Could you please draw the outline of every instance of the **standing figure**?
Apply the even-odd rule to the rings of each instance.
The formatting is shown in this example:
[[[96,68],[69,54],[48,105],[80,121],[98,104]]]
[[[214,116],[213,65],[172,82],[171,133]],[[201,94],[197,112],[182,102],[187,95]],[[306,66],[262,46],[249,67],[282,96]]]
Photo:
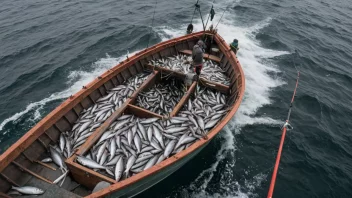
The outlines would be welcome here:
[[[235,54],[237,54],[237,53],[239,49],[238,44],[238,40],[236,39],[234,39],[232,43],[231,42],[230,47]]]
[[[198,77],[199,77],[200,74],[203,66],[203,57],[204,51],[206,47],[206,46],[202,40],[199,40],[196,45],[194,45],[192,54],[193,64],[194,70]]]

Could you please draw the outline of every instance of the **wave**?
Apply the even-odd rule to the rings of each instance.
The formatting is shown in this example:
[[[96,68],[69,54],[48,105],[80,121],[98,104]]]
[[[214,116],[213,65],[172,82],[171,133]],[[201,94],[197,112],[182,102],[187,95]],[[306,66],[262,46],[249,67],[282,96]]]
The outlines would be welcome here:
[[[76,70],[71,72],[68,76],[67,83],[67,88],[63,91],[51,94],[50,96],[39,101],[28,104],[24,110],[15,114],[8,118],[2,121],[0,125],[0,131],[2,131],[7,124],[11,122],[15,122],[23,116],[29,113],[32,113],[32,118],[28,121],[32,121],[32,123],[42,118],[42,116],[39,111],[42,110],[45,105],[53,101],[62,100],[67,98],[71,95],[79,91],[82,87],[82,86],[87,84],[106,71],[106,70],[111,68],[116,65],[126,57],[122,56],[118,58],[113,58],[106,54],[106,57],[100,59],[92,64],[93,71]],[[8,131],[3,131],[3,135],[10,131],[6,130]]]
[[[250,27],[239,27],[234,25],[233,15],[225,14],[221,22],[218,26],[218,31],[228,44],[235,38],[239,39],[240,47],[238,57],[244,70],[246,81],[246,86],[245,95],[241,105],[235,116],[225,128],[221,134],[222,143],[221,147],[217,153],[215,162],[208,168],[202,171],[199,175],[190,185],[188,189],[193,191],[191,196],[196,197],[202,196],[209,197],[247,197],[253,195],[255,188],[261,185],[261,182],[268,176],[264,173],[260,173],[242,186],[232,177],[234,168],[236,165],[235,157],[236,145],[235,133],[240,133],[242,128],[247,125],[260,124],[278,125],[282,122],[268,117],[259,117],[254,115],[260,107],[271,104],[270,95],[271,90],[286,83],[282,79],[274,78],[269,73],[276,73],[280,72],[276,66],[264,60],[283,55],[289,52],[272,50],[263,48],[255,38],[255,34],[268,25],[269,25],[272,19],[268,18]],[[40,111],[47,103],[58,100],[62,100],[79,91],[83,85],[87,84],[103,72],[112,67],[125,58],[125,56],[114,58],[107,55],[92,64],[93,71],[77,70],[71,72],[67,80],[67,88],[63,91],[52,94],[48,97],[42,100],[28,104],[25,109],[4,120],[0,125],[0,132],[9,122],[14,122],[19,119],[24,115],[30,112],[32,113],[32,122],[42,118]],[[208,186],[221,163],[226,160],[225,170],[220,173],[222,178],[226,181],[222,187],[232,189],[225,194],[221,194],[221,190],[217,191],[207,192]],[[176,27],[161,26],[153,28],[158,34],[160,38],[164,41],[168,39],[184,35],[186,29],[186,25],[182,26]],[[195,31],[202,30],[202,22],[196,20],[194,24]],[[214,21],[218,21],[220,17],[219,14],[215,17]],[[240,190],[245,188],[245,191]]]
[[[187,189],[191,192],[191,197],[248,197],[254,195],[255,188],[259,187],[267,176],[266,173],[259,173],[249,181],[247,181],[243,187],[229,175],[233,175],[233,170],[235,167],[235,159],[236,143],[235,134],[240,132],[244,126],[258,124],[275,125],[279,126],[283,121],[273,119],[269,117],[259,117],[255,115],[259,108],[271,104],[270,96],[271,90],[286,83],[280,78],[274,78],[271,74],[281,72],[278,68],[267,60],[275,57],[284,55],[289,53],[285,51],[272,50],[261,47],[260,43],[256,40],[255,35],[262,29],[270,24],[273,18],[268,18],[250,27],[239,27],[234,25],[234,15],[226,14],[217,28],[219,33],[228,44],[236,37],[239,41],[239,45],[240,49],[237,55],[245,73],[246,83],[245,95],[241,105],[233,119],[229,123],[220,134],[222,134],[222,145],[217,153],[215,162],[208,168],[202,171],[199,175],[190,185]],[[184,35],[187,26],[181,26],[177,28],[162,26],[155,29],[163,41],[174,37]],[[215,173],[221,174],[221,180],[227,180],[220,187],[225,188],[232,189],[225,194],[221,194],[222,190],[211,189],[211,193],[207,191],[208,186],[212,179]],[[194,30],[198,31],[202,30],[202,22],[196,20],[194,24]],[[226,160],[225,170],[217,173],[219,164]],[[216,16],[214,21],[218,21],[221,16]],[[241,189],[245,189],[243,193]]]

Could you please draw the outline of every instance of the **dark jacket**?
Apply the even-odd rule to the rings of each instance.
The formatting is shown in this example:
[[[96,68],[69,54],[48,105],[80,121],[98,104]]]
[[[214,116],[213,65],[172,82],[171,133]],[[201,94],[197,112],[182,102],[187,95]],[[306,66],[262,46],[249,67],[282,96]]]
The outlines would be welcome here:
[[[196,44],[193,48],[192,56],[193,62],[194,65],[198,65],[203,64],[203,53],[204,53],[202,48],[198,45]]]

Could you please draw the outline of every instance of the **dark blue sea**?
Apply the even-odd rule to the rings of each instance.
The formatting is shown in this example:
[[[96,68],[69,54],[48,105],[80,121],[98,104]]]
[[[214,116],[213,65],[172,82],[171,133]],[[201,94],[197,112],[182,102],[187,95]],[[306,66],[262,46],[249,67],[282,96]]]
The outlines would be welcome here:
[[[245,97],[238,112],[224,129],[197,157],[166,179],[137,197],[179,197],[182,192],[194,197],[266,197],[281,135],[280,128],[286,117],[297,74],[296,68],[301,71],[300,83],[291,116],[292,130],[287,133],[275,189],[274,197],[296,198],[300,197],[352,197],[352,2],[347,0],[315,0],[299,1],[295,0],[267,1],[253,0],[249,1],[215,0],[213,5],[216,13],[213,24],[217,24],[223,12],[227,8],[218,26],[218,32],[228,42],[238,38],[240,48],[238,56],[244,70],[246,81]],[[83,86],[126,57],[127,51],[131,54],[144,49],[148,43],[153,44],[183,35],[192,17],[195,0],[164,1],[157,0],[154,27],[152,22],[155,0],[149,0],[103,0],[99,1],[87,0],[70,1],[66,0],[1,0],[0,5],[0,154],[5,150],[64,100]],[[203,17],[207,18],[213,0],[199,0]],[[199,15],[195,15],[193,22],[196,31],[203,29]]]

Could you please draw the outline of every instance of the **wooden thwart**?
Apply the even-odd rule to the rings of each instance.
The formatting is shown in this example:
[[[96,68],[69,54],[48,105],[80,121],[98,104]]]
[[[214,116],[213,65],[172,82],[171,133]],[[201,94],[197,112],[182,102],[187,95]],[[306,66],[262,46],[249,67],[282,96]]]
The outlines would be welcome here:
[[[220,83],[218,83],[204,79],[205,78],[200,78],[199,80],[201,85],[205,86],[206,87],[214,89],[220,91],[222,93],[229,94],[230,88],[227,86]]]
[[[77,163],[72,160],[77,157],[75,156],[66,161],[66,163],[71,173],[76,181],[81,184],[89,188],[93,189],[95,185],[101,181],[105,181],[113,184],[116,183],[118,183],[113,179],[111,179],[111,178],[96,172]]]
[[[130,96],[131,100],[129,104],[134,104],[137,97],[139,93],[140,93],[144,90],[149,88],[154,85],[157,79],[159,72],[160,71],[153,71],[153,74],[147,78],[139,88]]]
[[[128,104],[127,112],[141,118],[149,118],[156,117],[161,119],[164,117],[158,114],[145,109],[134,105]]]
[[[76,153],[78,155],[82,155],[88,151],[91,147],[101,136],[108,128],[124,111],[127,106],[128,102],[129,104],[130,99],[127,99],[124,104],[113,113],[104,123],[93,132],[93,134],[89,136],[89,137],[84,144],[80,147]]]
[[[220,62],[221,61],[219,57],[212,55],[204,53],[203,56],[206,60],[207,59],[218,62],[219,64]],[[180,50],[179,52],[184,54],[191,55],[192,55],[192,51],[190,50]]]
[[[133,93],[131,97],[125,101],[123,105],[114,112],[106,121],[91,134],[85,143],[81,146],[80,147],[76,153],[77,155],[81,155],[87,152],[93,145],[101,136],[116,119],[124,112],[127,107],[127,105],[131,103],[132,101],[136,99],[137,95],[151,83],[153,82],[158,74],[158,71],[156,71],[148,77],[137,90]]]
[[[33,172],[25,167],[24,167],[20,164],[15,161],[12,161],[12,163],[18,167],[25,172],[26,172],[31,175],[50,184],[53,184],[53,182]]]
[[[186,74],[156,67],[146,66],[156,70],[141,86],[133,95],[126,100],[124,104],[107,119],[87,140],[72,157],[66,160],[68,166],[75,180],[79,183],[93,189],[96,184],[101,181],[107,181],[113,185],[91,194],[87,197],[103,197],[120,190],[127,190],[132,185],[138,186],[141,180],[151,178],[160,171],[163,171],[175,164],[179,160],[191,154],[204,145],[220,131],[236,112],[243,97],[245,84],[243,71],[234,54],[226,43],[219,35],[215,34],[214,39],[218,45],[219,50],[222,52],[222,60],[218,57],[213,55],[205,54],[203,58],[218,62],[230,59],[230,63],[227,68],[228,75],[232,74],[231,81],[231,86],[235,91],[230,91],[229,87],[218,83],[211,82],[201,78],[198,83],[203,86],[218,90],[224,93],[231,93],[235,101],[228,115],[213,129],[208,134],[209,140],[200,139],[185,150],[172,157],[166,159],[159,164],[144,171],[139,174],[118,182],[108,176],[98,173],[75,162],[76,154],[82,154],[88,151],[108,128],[117,117],[124,113],[127,109],[145,113],[147,110],[132,105],[139,93],[159,80],[161,75],[168,75],[178,77],[183,80]],[[155,55],[158,57],[162,56],[162,50],[168,49],[176,54],[177,50],[176,45],[188,40],[194,40],[201,37],[204,33],[199,32],[163,42],[140,52],[107,71],[64,102],[42,120],[0,156],[0,177],[5,178],[0,180],[1,185],[6,182],[6,188],[12,185],[19,185],[15,182],[21,182],[21,174],[8,178],[7,175],[11,175],[12,168],[6,169],[9,165],[19,167],[18,172],[23,174],[25,172],[33,177],[37,178],[51,184],[52,182],[28,169],[24,164],[14,161],[17,157],[37,140],[36,145],[40,143],[43,147],[47,147],[48,142],[58,142],[59,132],[65,131],[66,125],[57,128],[63,120],[70,124],[66,117],[69,111],[73,111],[76,116],[78,116],[83,107],[82,103],[86,100],[87,106],[91,101],[88,99],[94,91],[101,91],[104,93],[110,86],[122,83],[123,79],[136,74],[134,68],[128,68],[135,65],[138,72],[142,72],[142,65]],[[182,98],[170,114],[175,115],[187,101],[194,90],[189,90]],[[24,155],[29,161],[38,163],[35,157]],[[179,53],[192,54],[192,50],[183,50]],[[9,197],[3,193],[0,192],[0,197]],[[153,112],[148,112],[148,115],[154,115]],[[43,134],[49,137],[43,137],[39,139]],[[195,85],[192,89],[197,89]]]
[[[149,70],[158,70],[163,75],[167,75],[174,76],[183,80],[184,79],[186,78],[186,74],[168,69],[163,67],[155,66],[149,65],[151,64],[147,64],[146,66],[145,64],[145,68]],[[230,89],[228,86],[218,83],[207,80],[203,78],[201,78],[199,79],[200,85],[213,89],[214,89],[221,92],[222,93],[228,94]]]
[[[190,97],[194,92],[195,88],[196,90],[197,83],[198,82],[194,81],[186,93],[181,99],[179,102],[174,108],[170,115],[170,117],[173,117],[177,115],[177,114],[182,108],[185,103],[187,103],[187,102]]]

